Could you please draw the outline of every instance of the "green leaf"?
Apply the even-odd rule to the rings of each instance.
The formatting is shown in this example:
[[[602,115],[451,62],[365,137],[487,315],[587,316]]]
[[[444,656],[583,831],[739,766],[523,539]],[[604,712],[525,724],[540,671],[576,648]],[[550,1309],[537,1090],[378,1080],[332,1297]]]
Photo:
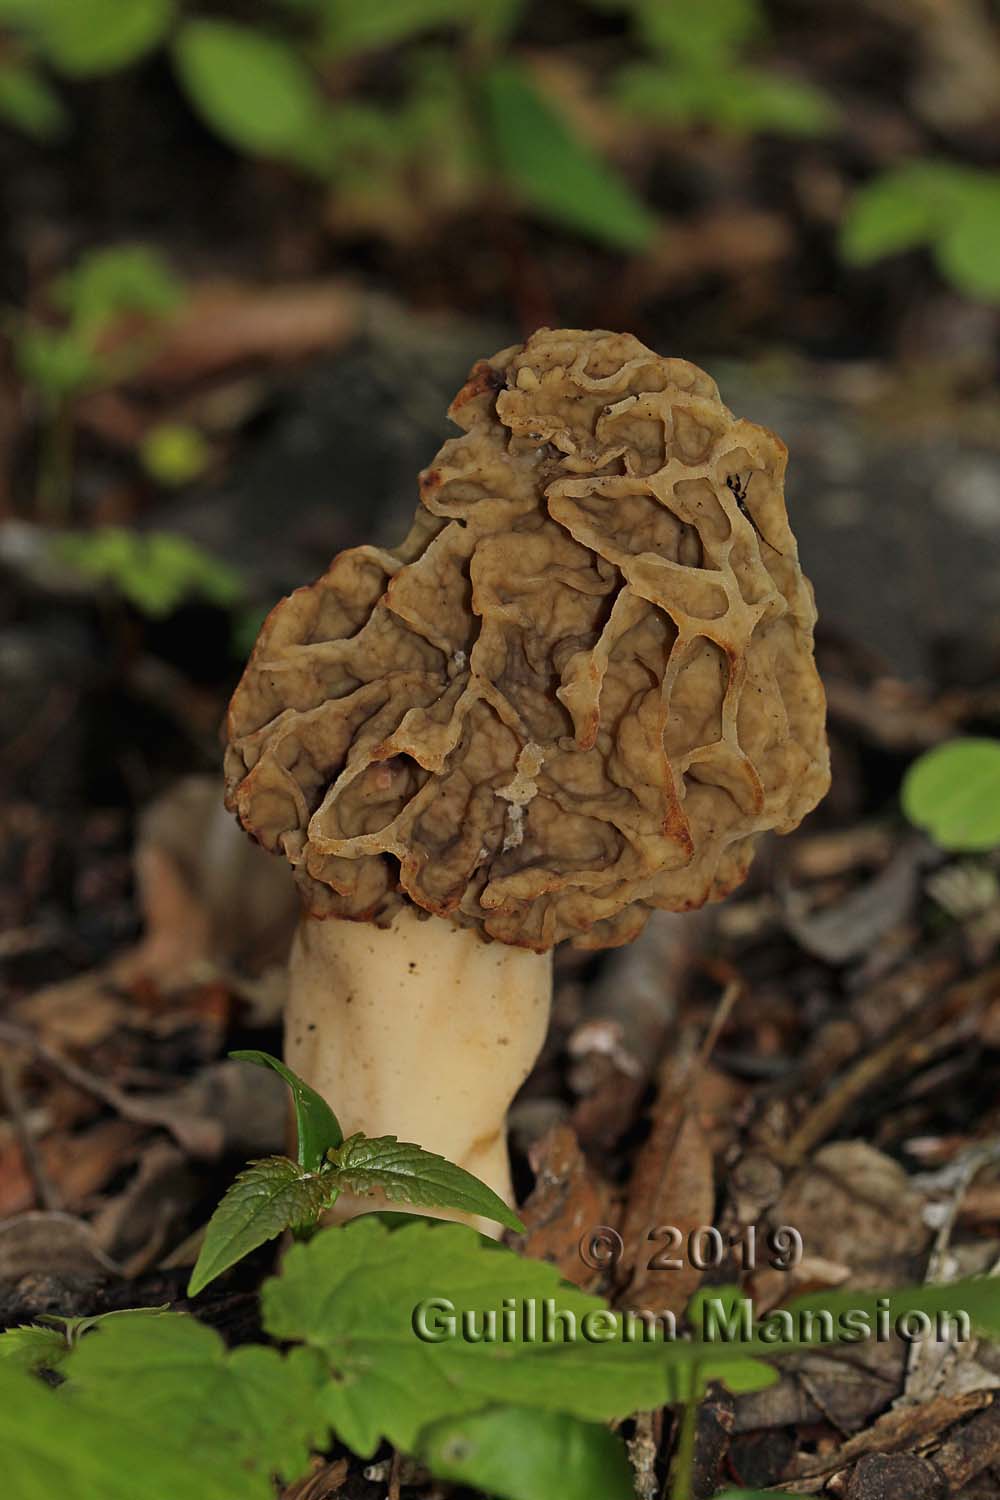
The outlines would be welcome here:
[[[505,1407],[435,1424],[421,1432],[416,1453],[437,1478],[472,1487],[509,1500],[605,1500],[634,1500],[633,1478],[621,1441],[603,1426],[583,1422],[571,1416],[515,1407]]]
[[[662,0],[636,0],[635,17],[639,37],[647,48],[665,53],[685,65],[702,69],[725,65],[735,52],[763,32],[763,18],[758,0],[698,0],[697,5],[684,5]]]
[[[289,1358],[264,1345],[246,1345],[230,1353],[217,1333],[189,1315],[165,1312],[154,1317],[138,1312],[106,1320],[80,1340],[63,1369],[67,1390],[74,1402],[114,1414],[124,1427],[140,1432],[169,1430],[170,1444],[180,1452],[225,1454],[246,1473],[257,1477],[254,1493],[269,1494],[269,1475],[276,1470],[291,1479],[306,1467],[311,1443],[326,1436],[316,1399],[323,1375],[317,1359],[302,1349]]]
[[[800,1500],[800,1497],[793,1496],[788,1492],[779,1492],[772,1490],[760,1490],[728,1489],[714,1497],[714,1500]]]
[[[16,1368],[17,1359],[0,1363],[0,1447],[4,1456],[4,1494],[15,1500],[95,1500],[259,1500],[271,1500],[273,1472],[291,1478],[304,1471],[312,1445],[324,1446],[328,1433],[316,1401],[326,1375],[314,1353],[299,1349],[286,1358],[272,1348],[249,1345],[229,1354],[218,1334],[187,1315],[140,1310],[83,1321],[73,1348],[53,1330],[21,1330],[57,1339],[63,1350],[59,1367],[64,1382],[54,1389]]]
[[[901,798],[904,813],[913,824],[927,831],[941,848],[957,851],[986,851],[1000,846],[1000,741],[984,738],[963,738],[950,741],[924,753],[908,769],[902,785]]]
[[[321,1212],[335,1200],[338,1190],[331,1174],[310,1174],[286,1158],[272,1157],[250,1163],[228,1190],[210,1219],[199,1255],[188,1285],[188,1295],[193,1297],[223,1272],[256,1248],[288,1229],[315,1222]]]
[[[514,1212],[488,1187],[472,1174],[439,1156],[411,1143],[400,1142],[393,1136],[370,1138],[358,1133],[349,1138],[340,1149],[329,1153],[341,1189],[363,1195],[380,1189],[390,1201],[428,1207],[446,1207],[485,1217],[518,1232],[524,1232],[524,1225]]]
[[[930,1321],[922,1329],[911,1327],[910,1336],[942,1335],[968,1337],[972,1331],[994,1339],[1000,1332],[1000,1278],[980,1276],[946,1284],[927,1284],[881,1292],[850,1290],[807,1294],[754,1320],[752,1301],[733,1288],[707,1288],[692,1301],[688,1320],[695,1324],[696,1349],[702,1361],[698,1373],[722,1379],[734,1390],[732,1367],[725,1364],[713,1373],[712,1362],[725,1346],[752,1361],[774,1360],[810,1347],[847,1346],[892,1336],[900,1316],[917,1313]],[[676,1356],[677,1345],[668,1350],[672,1361]]]
[[[85,76],[114,71],[131,64],[150,51],[163,40],[174,19],[174,0],[35,0],[35,5],[26,23],[35,35],[48,61],[57,69],[67,74]]]
[[[723,120],[733,130],[807,137],[826,133],[837,123],[837,113],[827,94],[808,82],[766,70],[743,68],[733,73],[727,98],[728,111]]]
[[[298,1147],[297,1156],[299,1166],[306,1172],[317,1172],[326,1160],[328,1151],[341,1147],[344,1137],[339,1121],[327,1102],[280,1060],[263,1051],[250,1049],[234,1051],[229,1054],[232,1058],[271,1069],[281,1077],[291,1090],[295,1109]]]
[[[365,4],[355,0],[324,0],[321,45],[331,54],[343,56],[396,45],[432,28],[473,20],[478,0],[380,0],[375,4]]]
[[[473,36],[484,44],[496,47],[509,42],[517,28],[527,7],[528,0],[480,0],[473,13]]]
[[[864,265],[883,256],[922,245],[930,245],[941,273],[964,294],[989,302],[1000,300],[1000,268],[995,248],[1000,227],[1000,174],[942,162],[916,162],[882,175],[856,193],[842,231],[841,250],[847,261]]]
[[[42,1368],[56,1369],[69,1352],[69,1344],[64,1333],[60,1329],[27,1325],[14,1328],[0,1334],[0,1365],[32,1371]]]
[[[808,83],[760,70],[733,67],[700,71],[665,65],[638,64],[621,70],[616,80],[616,98],[626,108],[645,117],[681,125],[700,123],[737,134],[762,133],[807,136],[824,133],[835,122],[836,114],[826,95]]]
[[[343,1226],[323,1229],[306,1244],[293,1245],[284,1258],[280,1275],[264,1283],[261,1309],[266,1330],[277,1339],[302,1341],[321,1353],[334,1377],[324,1390],[324,1412],[341,1439],[360,1455],[373,1455],[383,1435],[402,1449],[413,1452],[422,1428],[502,1402],[599,1421],[661,1406],[671,1395],[666,1357],[690,1363],[693,1346],[590,1341],[579,1336],[587,1314],[613,1318],[601,1301],[563,1283],[552,1265],[520,1257],[462,1225],[421,1222],[391,1231],[369,1215]],[[450,1304],[460,1332],[464,1313],[473,1313],[481,1330],[485,1311],[491,1308],[499,1335],[495,1342],[471,1342],[457,1336],[430,1343],[417,1329],[437,1339],[441,1317],[447,1334]],[[563,1311],[575,1320],[578,1338],[575,1342],[529,1341],[520,1311],[533,1305],[542,1332],[550,1297],[556,1334],[565,1330],[554,1314]],[[501,1337],[511,1308],[516,1318],[510,1341]]]
[[[197,1454],[178,1451],[171,1442],[169,1409],[162,1412],[162,1422],[156,1430],[137,1433],[112,1409],[93,1409],[67,1398],[65,1387],[54,1390],[21,1371],[5,1366],[0,1367],[0,1450],[3,1454],[3,1492],[13,1500],[121,1500],[240,1500],[264,1499],[269,1492],[256,1485],[224,1456],[209,1448]]]
[[[657,227],[655,218],[619,174],[573,131],[536,89],[529,73],[516,63],[507,61],[488,70],[483,79],[483,103],[491,142],[500,171],[515,192],[537,213],[619,250],[640,251],[649,246]]]
[[[291,44],[253,28],[219,20],[199,19],[185,22],[174,41],[173,59],[184,90],[207,124],[236,149],[295,162],[313,161],[318,142],[327,132],[326,106],[314,76]]]
[[[849,264],[866,265],[885,257],[929,243],[958,210],[968,191],[968,171],[945,164],[921,160],[878,176],[855,193],[842,226],[840,245],[842,255]]]
[[[208,554],[184,537],[158,532],[137,535],[124,528],[104,527],[89,533],[60,535],[51,542],[54,554],[97,583],[110,583],[141,612],[152,617],[166,617],[190,597],[201,597],[222,608],[230,608],[244,595],[243,581],[233,568]]]
[[[99,384],[104,372],[103,361],[71,333],[27,325],[15,335],[14,349],[17,366],[28,385],[52,403],[73,397],[92,385]]]
[[[809,1294],[795,1300],[788,1306],[797,1320],[804,1311],[827,1308],[836,1319],[847,1310],[861,1310],[874,1322],[881,1306],[885,1306],[888,1317],[894,1322],[900,1315],[912,1312],[923,1312],[931,1318],[961,1312],[967,1315],[972,1329],[980,1335],[993,1339],[1000,1338],[1000,1276],[974,1276],[946,1284],[934,1283],[896,1289],[881,1293],[851,1292]],[[823,1341],[818,1337],[807,1342],[815,1344]]]
[[[982,301],[993,302],[1000,300],[1000,255],[996,252],[1000,235],[1000,174],[995,174],[971,188],[956,216],[942,229],[935,246],[935,260],[943,275],[961,292]]]
[[[69,118],[59,97],[50,87],[41,74],[24,64],[7,61],[0,67],[0,117],[36,139],[45,142],[56,139],[65,134],[69,124]]]
[[[74,267],[57,278],[53,286],[53,302],[72,317],[74,333],[81,337],[100,335],[118,317],[124,314],[140,314],[149,319],[164,320],[177,311],[184,298],[183,286],[159,252],[141,244],[122,244],[92,252],[82,257]]]

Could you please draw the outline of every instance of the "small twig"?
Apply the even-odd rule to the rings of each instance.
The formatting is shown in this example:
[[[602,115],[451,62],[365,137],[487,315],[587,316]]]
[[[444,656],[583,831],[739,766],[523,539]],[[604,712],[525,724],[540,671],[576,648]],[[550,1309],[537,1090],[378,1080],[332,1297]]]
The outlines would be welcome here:
[[[735,977],[728,982],[719,1001],[711,1023],[700,1048],[694,1068],[694,1079],[698,1077],[708,1062],[714,1051],[720,1036],[729,1018],[736,1001],[740,998],[744,988],[742,979]]]
[[[0,1091],[27,1169],[32,1181],[38,1206],[47,1211],[58,1211],[63,1207],[61,1197],[47,1175],[32,1131],[28,1122],[15,1068],[8,1060],[0,1060]]]
[[[949,1191],[942,1218],[937,1227],[934,1242],[924,1277],[925,1284],[938,1284],[948,1280],[947,1258],[954,1226],[967,1190],[981,1169],[1000,1159],[1000,1138],[993,1138],[972,1146],[941,1172],[916,1179],[915,1185],[929,1187],[937,1185]],[[908,1348],[904,1386],[894,1406],[927,1401],[932,1393],[932,1385],[941,1383],[948,1365],[956,1359],[957,1351],[953,1343],[939,1353],[937,1373],[927,1371],[931,1358],[940,1349],[936,1343],[915,1342]],[[996,1266],[987,1273],[996,1274]]]
[[[773,1153],[784,1165],[793,1166],[804,1160],[816,1146],[828,1138],[844,1117],[876,1084],[900,1065],[914,1047],[922,1049],[921,1061],[927,1061],[927,1032],[935,1037],[942,1022],[955,1012],[984,1003],[995,993],[1000,980],[1000,969],[995,968],[972,980],[954,986],[909,1014],[894,1035],[851,1067],[807,1116],[787,1144],[774,1143]]]
[[[169,1131],[183,1148],[198,1154],[211,1154],[215,1144],[214,1135],[203,1141],[197,1127],[199,1122],[173,1116],[161,1101],[136,1099],[112,1084],[106,1082],[41,1041],[29,1030],[10,1022],[0,1020],[0,1042],[27,1049],[37,1061],[51,1068],[72,1085],[100,1100],[124,1119],[139,1124],[163,1128]]]
[[[634,1436],[626,1444],[629,1458],[633,1472],[633,1482],[638,1500],[656,1500],[659,1487],[656,1476],[655,1467],[658,1451],[657,1431],[659,1412],[646,1411],[636,1414]]]

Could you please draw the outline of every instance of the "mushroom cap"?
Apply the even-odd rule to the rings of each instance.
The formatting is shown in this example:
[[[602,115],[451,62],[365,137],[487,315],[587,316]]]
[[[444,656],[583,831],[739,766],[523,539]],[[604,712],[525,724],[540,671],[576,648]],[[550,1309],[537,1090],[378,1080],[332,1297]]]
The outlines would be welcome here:
[[[291,860],[309,912],[384,922],[405,901],[506,943],[544,951],[563,939],[595,949],[630,941],[655,907],[682,911],[725,896],[744,878],[760,833],[792,830],[830,784],[824,697],[813,659],[814,600],[799,563],[782,496],[787,449],[771,432],[731,415],[710,376],[685,361],[658,357],[632,336],[601,331],[545,330],[477,365],[449,410],[462,435],[447,441],[420,480],[420,504],[406,542],[393,551],[365,545],[340,553],[321,578],[282,601],[267,618],[230,707],[226,802],[257,840]]]

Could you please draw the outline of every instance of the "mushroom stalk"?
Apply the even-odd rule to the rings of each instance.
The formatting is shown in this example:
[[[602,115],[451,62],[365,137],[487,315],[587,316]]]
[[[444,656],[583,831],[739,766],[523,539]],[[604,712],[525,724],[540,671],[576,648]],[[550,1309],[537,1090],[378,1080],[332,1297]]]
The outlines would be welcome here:
[[[479,1177],[510,1205],[513,1201],[506,1137],[506,1116],[511,1101],[536,1061],[548,1027],[552,985],[552,955],[485,941],[475,931],[438,918],[421,920],[411,907],[400,909],[390,927],[303,915],[293,947],[289,998],[286,1013],[285,1058],[291,1068],[328,1100],[348,1134],[360,1129],[370,1136],[393,1135],[440,1154]],[[372,1200],[341,1196],[331,1216],[340,1220],[373,1208]],[[483,1232],[498,1234],[497,1226],[477,1221]]]

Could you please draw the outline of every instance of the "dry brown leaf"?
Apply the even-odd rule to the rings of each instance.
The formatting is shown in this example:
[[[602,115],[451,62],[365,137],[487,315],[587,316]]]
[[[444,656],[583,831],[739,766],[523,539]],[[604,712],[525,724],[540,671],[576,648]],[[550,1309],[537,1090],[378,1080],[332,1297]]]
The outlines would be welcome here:
[[[688,1233],[713,1222],[714,1186],[712,1153],[698,1116],[696,1092],[692,1098],[692,1059],[671,1057],[662,1070],[651,1132],[637,1159],[628,1188],[628,1204],[621,1231],[625,1249],[619,1270],[620,1300],[629,1307],[668,1310],[680,1316],[701,1280],[702,1272],[691,1264],[685,1252]],[[676,1256],[684,1261],[680,1270],[659,1270],[649,1266],[666,1248],[663,1238],[649,1239],[650,1232],[671,1225],[682,1234],[684,1247]]]
[[[121,1268],[104,1252],[88,1223],[61,1212],[28,1212],[0,1223],[0,1281],[15,1282],[27,1275],[58,1277],[68,1279],[103,1279],[110,1275],[121,1275]]]
[[[142,1132],[137,1126],[123,1120],[103,1120],[83,1132],[51,1134],[36,1144],[41,1166],[47,1179],[56,1187],[60,1206],[70,1210],[81,1209],[85,1200],[100,1189],[118,1169],[133,1148]],[[13,1215],[36,1206],[36,1187],[26,1167],[20,1148],[13,1144],[0,1153],[0,1217]]]
[[[346,282],[332,281],[276,286],[221,281],[201,283],[194,291],[179,318],[169,328],[142,372],[143,381],[172,386],[202,379],[236,365],[253,362],[276,363],[303,358],[340,347],[357,330],[360,308],[358,296]]]
[[[601,1270],[590,1265],[581,1253],[581,1242],[614,1218],[609,1187],[589,1167],[571,1127],[562,1123],[552,1128],[530,1150],[529,1159],[536,1176],[535,1188],[518,1213],[527,1227],[527,1234],[516,1239],[516,1246],[524,1255],[553,1263],[566,1279],[585,1289],[594,1289],[601,1280]]]
[[[941,1476],[929,1462],[914,1455],[875,1455],[864,1456],[852,1472],[845,1493],[848,1500],[944,1500],[946,1493]]]
[[[866,1453],[888,1453],[905,1449],[920,1450],[936,1440],[950,1427],[968,1415],[989,1405],[993,1398],[990,1391],[976,1391],[960,1396],[938,1397],[914,1406],[894,1408],[883,1414],[868,1428],[834,1450],[819,1457],[805,1455],[796,1460],[792,1473],[797,1477],[807,1477],[833,1473],[846,1468]]]
[[[347,1479],[350,1465],[345,1457],[329,1462],[315,1458],[310,1473],[288,1486],[282,1491],[281,1500],[324,1500],[340,1491]]]
[[[183,1153],[168,1141],[154,1138],[142,1152],[138,1170],[123,1191],[107,1201],[92,1218],[92,1228],[99,1243],[111,1256],[124,1264],[129,1275],[133,1276],[148,1268],[162,1249],[164,1240],[173,1220],[183,1214],[197,1198],[199,1187]]]
[[[850,1268],[850,1285],[859,1287],[892,1286],[920,1274],[922,1256],[929,1244],[930,1233],[923,1219],[924,1196],[912,1187],[905,1172],[898,1164],[863,1141],[834,1142],[818,1151],[811,1161],[793,1175],[768,1216],[771,1226],[790,1225],[799,1231],[807,1254]]]
[[[824,1422],[845,1433],[855,1432],[875,1413],[883,1410],[899,1389],[903,1360],[902,1350],[895,1343],[855,1346],[858,1354],[849,1361],[825,1353],[811,1353],[782,1360],[779,1382],[767,1388],[738,1397],[736,1405],[735,1432],[780,1426],[796,1426]]]

